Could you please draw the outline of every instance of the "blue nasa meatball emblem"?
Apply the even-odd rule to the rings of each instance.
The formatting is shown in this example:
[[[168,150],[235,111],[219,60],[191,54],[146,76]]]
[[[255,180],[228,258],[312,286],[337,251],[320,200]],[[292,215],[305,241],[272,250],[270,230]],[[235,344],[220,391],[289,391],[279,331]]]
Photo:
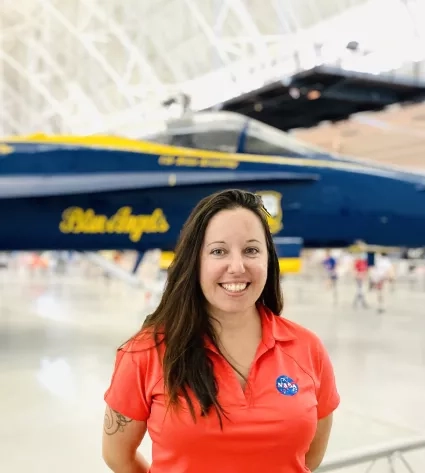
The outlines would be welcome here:
[[[279,376],[276,380],[276,387],[279,392],[284,395],[291,396],[295,395],[298,391],[298,385],[289,377],[285,375],[281,375],[283,376]]]

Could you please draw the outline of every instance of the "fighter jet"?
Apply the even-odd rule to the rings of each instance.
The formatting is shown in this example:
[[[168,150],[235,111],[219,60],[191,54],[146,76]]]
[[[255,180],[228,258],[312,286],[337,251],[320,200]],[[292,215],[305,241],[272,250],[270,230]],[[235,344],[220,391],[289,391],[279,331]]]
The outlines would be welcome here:
[[[212,111],[192,114],[168,123],[155,133],[132,139],[109,136],[58,136],[38,135],[0,139],[0,250],[14,250],[73,249],[77,250],[132,249],[143,251],[154,248],[172,251],[182,226],[192,209],[201,198],[216,191],[231,188],[241,188],[260,194],[270,214],[269,225],[277,243],[282,238],[298,238],[306,248],[346,247],[359,240],[371,245],[413,247],[425,247],[425,176],[359,159],[331,154],[301,142],[289,134],[237,113]]]

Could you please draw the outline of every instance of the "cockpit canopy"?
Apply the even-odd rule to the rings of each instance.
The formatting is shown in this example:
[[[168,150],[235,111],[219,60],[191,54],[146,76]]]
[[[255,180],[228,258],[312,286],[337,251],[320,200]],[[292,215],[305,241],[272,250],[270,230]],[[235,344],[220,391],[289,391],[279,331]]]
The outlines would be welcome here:
[[[263,123],[236,113],[218,111],[220,112],[201,112],[169,121],[164,129],[157,133],[142,137],[144,139],[168,145],[234,153],[241,153],[262,155],[309,156],[321,152],[317,149],[303,144],[286,133]]]

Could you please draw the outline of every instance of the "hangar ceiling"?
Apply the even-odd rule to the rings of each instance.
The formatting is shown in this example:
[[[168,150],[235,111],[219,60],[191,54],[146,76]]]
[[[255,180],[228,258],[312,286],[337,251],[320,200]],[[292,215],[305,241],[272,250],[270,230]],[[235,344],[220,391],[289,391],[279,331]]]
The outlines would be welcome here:
[[[313,51],[315,42],[333,42],[337,33],[341,48],[343,43],[355,39],[367,29],[365,6],[373,13],[380,12],[384,1],[389,31],[394,14],[400,18],[407,14],[402,0],[264,0],[79,0],[2,0],[0,20],[0,135],[37,132],[58,132],[81,133],[113,132],[137,135],[137,129],[156,119],[164,118],[161,103],[168,95],[183,91],[192,95],[195,108],[201,108],[257,87],[262,83],[312,66],[316,61]]]
[[[276,79],[284,80],[290,75],[323,63],[377,73],[394,69],[415,77],[419,70],[411,65],[413,61],[421,61],[425,51],[420,20],[425,17],[425,9],[422,0],[221,0],[2,0],[0,19],[0,135],[26,134],[35,132],[84,134],[112,133],[138,137],[170,114],[161,104],[172,94],[185,93],[191,96],[193,110],[202,109],[254,89]],[[355,40],[361,46],[355,51],[346,49],[347,44]],[[407,66],[402,63],[406,56],[411,61]]]
[[[397,106],[391,107],[387,110],[382,112],[358,114],[346,121],[342,121],[335,124],[323,124],[319,127],[308,129],[298,129],[293,132],[296,137],[320,147],[343,155],[369,159],[378,162],[411,169],[425,173],[425,104],[419,104],[403,107]]]

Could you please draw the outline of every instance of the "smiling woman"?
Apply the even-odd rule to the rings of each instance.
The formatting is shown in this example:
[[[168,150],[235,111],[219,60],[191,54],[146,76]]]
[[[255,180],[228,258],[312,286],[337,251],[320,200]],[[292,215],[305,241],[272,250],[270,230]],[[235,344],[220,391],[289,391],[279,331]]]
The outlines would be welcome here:
[[[107,405],[103,441],[103,457],[114,472],[189,473],[233,473],[237,471],[253,473],[263,469],[271,473],[304,473],[317,467],[324,456],[332,423],[332,413],[339,403],[331,361],[321,341],[310,331],[282,317],[283,301],[279,279],[279,265],[261,196],[239,190],[227,190],[203,199],[192,212],[182,230],[160,305],[146,320],[141,330],[119,349],[111,384],[105,395]],[[152,466],[136,454],[144,435],[148,428],[153,444]]]
[[[268,255],[267,244],[263,224],[260,218],[245,207],[220,211],[210,221],[206,230],[200,258],[200,283],[203,294],[207,301],[208,312],[213,321],[220,321],[221,325],[229,322],[228,312],[233,313],[232,319],[244,321],[250,317],[258,320],[255,302],[260,299],[267,279]],[[235,314],[242,314],[241,319]]]

